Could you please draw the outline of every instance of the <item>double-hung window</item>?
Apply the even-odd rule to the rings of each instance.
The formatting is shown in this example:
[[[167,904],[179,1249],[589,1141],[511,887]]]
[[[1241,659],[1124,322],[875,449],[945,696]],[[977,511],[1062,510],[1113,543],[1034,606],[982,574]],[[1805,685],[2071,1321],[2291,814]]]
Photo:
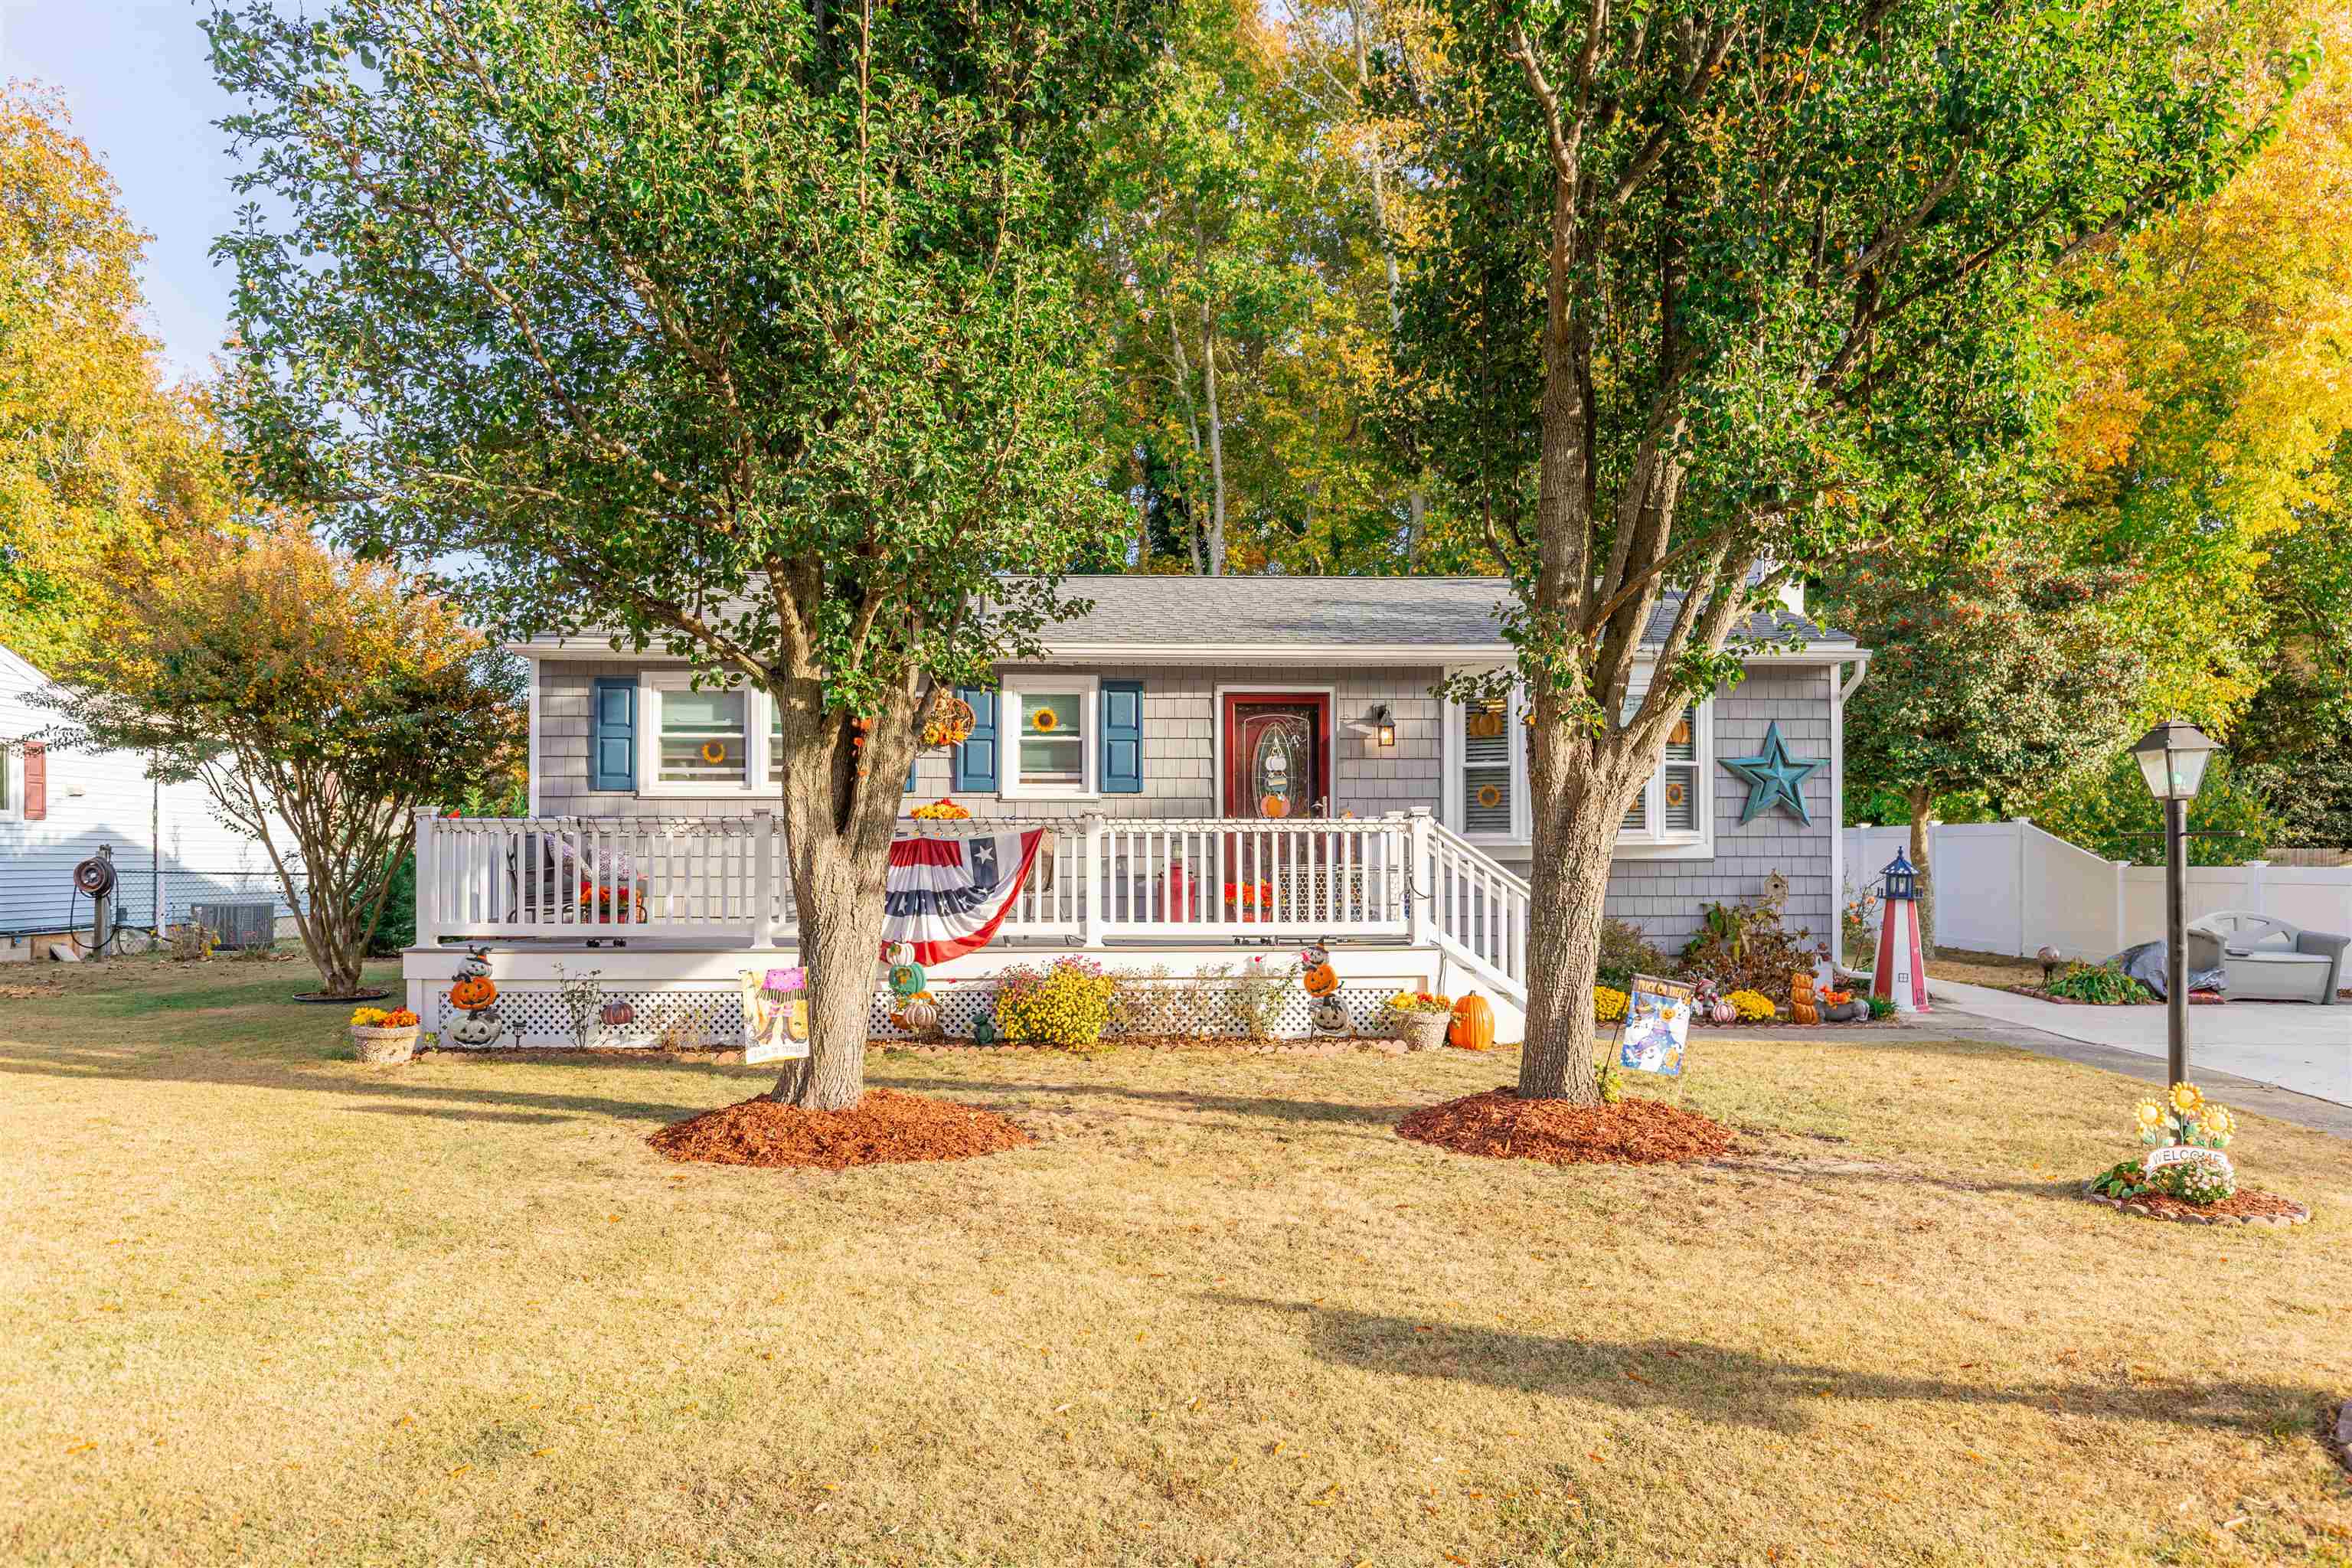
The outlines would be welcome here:
[[[1528,734],[1525,692],[1517,687],[1507,696],[1448,705],[1445,786],[1442,820],[1475,841],[1514,847],[1531,839],[1531,814],[1528,778]],[[1701,857],[1713,853],[1707,774],[1712,700],[1693,702],[1678,717],[1669,734],[1661,764],[1645,783],[1621,824],[1620,849],[1638,856]],[[1638,689],[1628,700],[1629,714],[1640,705]]]
[[[1099,682],[1095,677],[1061,676],[1007,679],[1000,692],[999,728],[1003,733],[1001,794],[1006,797],[1090,797],[1097,794]]]
[[[768,740],[765,720],[766,698],[749,687],[695,689],[692,676],[685,671],[646,672],[639,677],[637,722],[640,736],[637,782],[639,793],[650,796],[672,795],[735,796],[766,792]]]
[[[1676,719],[1669,733],[1662,763],[1649,779],[1622,820],[1620,843],[1687,845],[1702,842],[1706,836],[1706,787],[1702,753],[1708,703],[1690,703]]]

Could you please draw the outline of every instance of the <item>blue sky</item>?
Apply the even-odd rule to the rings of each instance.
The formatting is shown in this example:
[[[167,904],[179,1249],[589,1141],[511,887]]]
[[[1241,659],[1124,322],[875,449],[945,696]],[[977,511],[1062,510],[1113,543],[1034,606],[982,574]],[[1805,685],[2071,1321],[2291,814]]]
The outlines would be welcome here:
[[[151,235],[145,281],[151,329],[162,342],[171,371],[202,374],[224,335],[230,279],[206,255],[213,239],[230,226],[236,203],[225,134],[212,126],[232,105],[213,80],[195,0],[0,0],[0,79],[30,80],[62,90],[77,131],[110,169],[131,220]]]

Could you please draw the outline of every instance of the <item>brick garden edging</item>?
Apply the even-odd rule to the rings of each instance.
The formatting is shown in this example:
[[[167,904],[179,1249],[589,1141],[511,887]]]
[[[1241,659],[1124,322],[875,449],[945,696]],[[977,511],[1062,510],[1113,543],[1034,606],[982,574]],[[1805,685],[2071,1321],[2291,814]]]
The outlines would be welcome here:
[[[2273,1228],[2285,1228],[2308,1223],[2312,1212],[2308,1204],[2297,1204],[2294,1214],[2238,1215],[2186,1213],[2168,1214],[2134,1206],[2134,1200],[2112,1198],[2094,1191],[2092,1184],[2085,1183],[2081,1196],[2143,1219],[2206,1226],[2225,1225],[2253,1226]]]

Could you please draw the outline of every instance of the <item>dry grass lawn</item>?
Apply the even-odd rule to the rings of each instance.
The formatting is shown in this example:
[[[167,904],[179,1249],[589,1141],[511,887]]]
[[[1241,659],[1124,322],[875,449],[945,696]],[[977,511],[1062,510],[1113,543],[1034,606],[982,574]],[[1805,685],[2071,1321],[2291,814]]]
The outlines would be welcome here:
[[[1940,947],[1926,967],[1932,977],[1958,983],[2008,989],[2027,985],[2038,987],[2043,984],[2043,971],[2039,962],[2031,958]]]
[[[2250,1116],[2235,1151],[2251,1179],[2319,1205],[2301,1232],[2201,1229],[2125,1220],[2073,1195],[2084,1173],[2122,1155],[2135,1085],[2085,1068],[1906,1033],[1696,1046],[1688,1101],[1743,1130],[1738,1156],[1712,1169],[1566,1169],[1454,1157],[1391,1135],[1405,1110],[1506,1079],[1509,1055],[1298,1060],[1188,1055],[877,1057],[874,1081],[1003,1108],[1042,1134],[1039,1146],[981,1161],[824,1174],[667,1164],[643,1143],[651,1129],[763,1087],[757,1068],[651,1061],[438,1059],[386,1071],[340,1059],[337,1014],[276,1002],[302,974],[222,963],[0,974],[63,989],[0,1002],[0,1551],[7,1563],[2352,1563],[2352,1486],[2318,1440],[2323,1411],[2352,1392],[2352,1148]]]

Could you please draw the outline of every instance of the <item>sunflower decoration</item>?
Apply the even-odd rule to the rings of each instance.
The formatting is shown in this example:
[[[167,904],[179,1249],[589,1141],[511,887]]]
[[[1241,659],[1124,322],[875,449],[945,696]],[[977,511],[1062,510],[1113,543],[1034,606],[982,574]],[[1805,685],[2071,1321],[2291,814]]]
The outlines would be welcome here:
[[[1685,787],[1680,781],[1671,781],[1665,785],[1664,794],[1665,804],[1670,807],[1678,807],[1683,805],[1685,798]]]
[[[2151,1100],[2140,1102],[2136,1112],[2136,1127],[2137,1131],[2144,1136],[2160,1131],[2166,1120],[2166,1110],[2158,1101]]]
[[[1040,733],[1050,732],[1058,727],[1058,714],[1051,708],[1043,708],[1036,710],[1031,717],[1030,722],[1033,728]]]
[[[704,742],[699,748],[700,758],[707,763],[717,765],[724,763],[727,759],[727,747],[723,741],[714,739]]]
[[[2185,1118],[2194,1118],[2203,1108],[2204,1100],[2200,1090],[2193,1084],[2185,1081],[2173,1085],[2169,1092],[2169,1100],[2174,1112]]]

